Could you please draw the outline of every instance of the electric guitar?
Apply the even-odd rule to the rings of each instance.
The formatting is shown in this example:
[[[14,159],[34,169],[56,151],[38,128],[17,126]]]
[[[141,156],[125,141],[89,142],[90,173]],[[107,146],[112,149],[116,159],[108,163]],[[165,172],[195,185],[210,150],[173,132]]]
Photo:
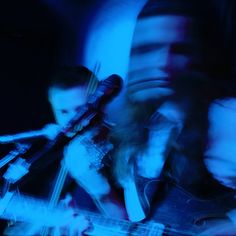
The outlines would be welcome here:
[[[108,218],[102,215],[82,210],[74,210],[73,214],[83,215],[92,223],[92,228],[84,232],[85,235],[102,236],[122,236],[126,235],[133,236],[137,235],[144,236],[160,236],[164,235],[179,236],[188,236],[192,235],[210,236],[217,235],[217,232],[212,233],[214,230],[210,230],[213,220],[217,222],[223,218],[223,213],[216,208],[226,200],[226,198],[216,199],[213,201],[197,199],[177,187],[173,189],[171,198],[172,202],[167,206],[159,205],[155,219],[156,221],[162,223],[150,222],[145,224],[132,222],[113,218]],[[48,227],[52,229],[54,227],[67,224],[70,228],[70,215],[64,206],[59,205],[53,208],[49,208],[47,201],[16,193],[8,192],[3,199],[0,200],[0,218],[16,222],[16,225],[10,227],[6,230],[5,235],[40,235],[40,231],[40,227]],[[39,230],[32,233],[32,230],[29,230],[30,234],[27,234],[27,228],[30,225],[38,224],[40,226],[35,230]],[[181,210],[177,210],[177,203],[180,199],[184,204],[180,206]],[[172,199],[173,195],[175,198],[174,202]],[[177,217],[179,212],[179,219],[174,218]],[[192,211],[189,209],[192,207]]]
[[[5,235],[40,235],[40,228],[45,226],[51,228],[58,226],[62,226],[68,222],[68,227],[70,227],[70,223],[67,218],[71,219],[70,215],[63,206],[58,206],[54,208],[49,208],[48,203],[44,200],[34,198],[30,196],[8,192],[3,199],[0,200],[0,209],[1,213],[0,218],[16,222],[16,224],[11,226],[5,231]],[[108,218],[99,214],[83,210],[74,210],[72,214],[79,214],[85,216],[92,224],[92,229],[87,230],[84,234],[86,235],[101,236],[110,236],[133,235],[162,235],[165,230],[163,224],[153,223],[147,224],[147,225],[139,223],[134,223],[124,220],[112,218]],[[39,227],[33,227],[36,232],[33,232],[31,225],[35,224]]]

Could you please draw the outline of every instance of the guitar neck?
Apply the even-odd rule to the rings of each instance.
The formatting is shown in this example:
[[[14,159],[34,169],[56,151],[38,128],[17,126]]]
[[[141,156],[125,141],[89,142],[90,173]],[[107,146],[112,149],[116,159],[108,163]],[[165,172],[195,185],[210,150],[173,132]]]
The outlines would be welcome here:
[[[3,199],[0,200],[0,214],[2,209],[2,213],[0,216],[0,218],[8,220],[13,220],[16,222],[36,223],[40,222],[42,226],[50,227],[54,227],[60,225],[68,221],[69,215],[65,208],[59,205],[55,207],[49,207],[49,203],[47,201],[29,196],[15,193],[8,192]],[[104,231],[108,235],[137,235],[137,231],[139,235],[162,235],[164,228],[163,224],[154,223],[146,225],[138,223],[134,223],[124,220],[112,218],[108,218],[104,216],[97,213],[93,213],[85,210],[77,210],[77,209],[72,212],[80,214],[85,216],[92,222],[93,226],[93,230],[87,233],[89,235],[104,235]],[[133,230],[136,233],[132,233]]]

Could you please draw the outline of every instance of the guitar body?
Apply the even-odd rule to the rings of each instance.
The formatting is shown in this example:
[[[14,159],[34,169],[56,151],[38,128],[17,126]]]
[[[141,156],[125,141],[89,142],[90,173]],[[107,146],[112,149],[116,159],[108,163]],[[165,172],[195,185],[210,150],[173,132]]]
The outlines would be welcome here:
[[[162,187],[160,181],[154,180],[147,183],[144,190],[145,199],[149,199],[147,194],[153,193],[153,189],[158,190],[157,195],[155,201],[147,203],[152,206],[149,213],[149,219],[160,222],[166,226],[167,232],[169,227],[169,234],[167,235],[172,235],[171,231],[176,232],[174,235],[197,235],[213,227],[220,222],[224,221],[230,224],[226,214],[228,212],[234,208],[236,208],[236,202],[234,197],[235,193],[230,193],[215,197],[216,198],[204,199],[198,198],[173,183],[165,183]],[[207,234],[206,235],[212,236],[215,234]],[[158,184],[158,188],[156,187]]]
[[[235,236],[236,234],[236,227],[232,222],[226,221],[220,221],[216,223],[213,223],[211,227],[205,231],[198,235],[201,236]]]

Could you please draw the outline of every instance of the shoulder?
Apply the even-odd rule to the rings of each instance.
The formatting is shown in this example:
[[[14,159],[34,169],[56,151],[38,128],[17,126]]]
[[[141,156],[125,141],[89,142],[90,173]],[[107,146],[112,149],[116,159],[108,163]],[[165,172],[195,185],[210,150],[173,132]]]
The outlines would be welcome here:
[[[226,114],[231,115],[236,114],[236,97],[227,97],[229,98],[219,99],[218,99],[214,101],[210,104],[209,110],[209,114],[223,115]],[[221,113],[222,112],[224,113]]]

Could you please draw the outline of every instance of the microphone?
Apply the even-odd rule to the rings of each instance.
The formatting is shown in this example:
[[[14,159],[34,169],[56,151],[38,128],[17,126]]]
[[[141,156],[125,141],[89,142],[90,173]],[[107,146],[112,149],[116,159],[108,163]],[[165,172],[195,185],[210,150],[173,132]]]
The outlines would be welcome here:
[[[30,140],[44,138],[51,140],[57,139],[61,135],[65,135],[71,132],[75,125],[76,125],[81,121],[83,126],[87,126],[92,119],[96,114],[95,110],[103,106],[119,93],[122,87],[123,81],[119,75],[113,74],[104,80],[99,82],[98,86],[94,94],[89,97],[87,103],[79,109],[78,113],[73,117],[63,129],[60,129],[58,125],[52,124],[46,125],[43,129],[25,132],[12,135],[8,135],[0,136],[0,143],[5,144],[9,143],[20,142]]]
[[[121,90],[123,83],[123,81],[121,77],[116,74],[113,74],[104,80],[99,82],[98,86],[94,94],[90,95],[88,99],[87,105],[96,108],[100,107],[104,105],[108,102],[114,97],[118,95],[118,94]]]
[[[61,137],[66,136],[70,137],[72,139],[80,132],[91,123],[91,122],[99,113],[98,109],[105,105],[109,101],[120,92],[123,84],[123,81],[119,75],[113,74],[104,80],[99,82],[98,86],[94,94],[89,97],[86,104],[79,108],[75,116],[68,122],[66,126],[59,130],[55,136],[51,140],[45,150],[32,158],[27,162],[32,164],[32,163],[39,159],[42,155],[54,145]],[[77,125],[78,129],[74,130]]]
[[[123,84],[123,81],[121,77],[115,74],[113,74],[104,80],[99,82],[98,86],[96,90],[93,94],[89,96],[87,102],[84,106],[80,107],[77,113],[68,123],[61,131],[58,136],[62,135],[66,135],[70,133],[76,125],[80,124],[81,126],[81,130],[85,127],[89,125],[92,120],[98,115],[100,108],[101,108],[120,92]]]

